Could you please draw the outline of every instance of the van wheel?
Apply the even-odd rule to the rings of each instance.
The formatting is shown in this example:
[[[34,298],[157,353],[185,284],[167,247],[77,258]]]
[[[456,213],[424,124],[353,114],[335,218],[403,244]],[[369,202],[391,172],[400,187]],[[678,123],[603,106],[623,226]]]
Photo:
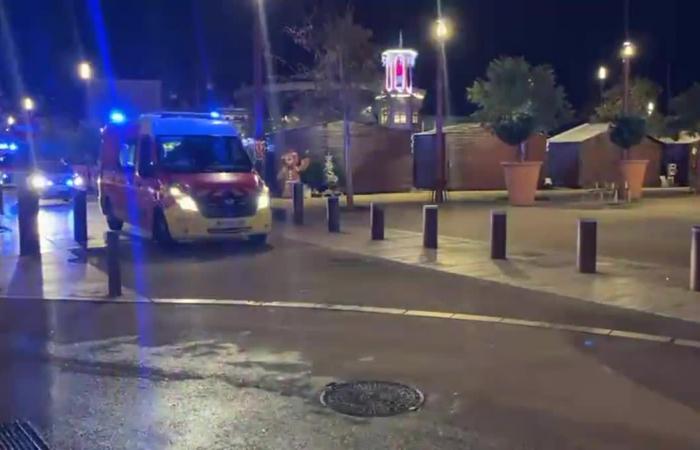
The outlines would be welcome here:
[[[165,246],[169,246],[175,243],[175,242],[170,233],[167,221],[162,210],[159,209],[154,212],[153,227],[152,235],[154,240],[161,245]]]
[[[257,235],[253,235],[249,236],[249,241],[255,246],[260,247],[266,245],[268,236],[267,234],[255,234]]]
[[[110,201],[106,198],[103,209],[105,214],[108,227],[111,231],[121,231],[123,227],[124,223],[123,221],[115,217],[113,214]]]

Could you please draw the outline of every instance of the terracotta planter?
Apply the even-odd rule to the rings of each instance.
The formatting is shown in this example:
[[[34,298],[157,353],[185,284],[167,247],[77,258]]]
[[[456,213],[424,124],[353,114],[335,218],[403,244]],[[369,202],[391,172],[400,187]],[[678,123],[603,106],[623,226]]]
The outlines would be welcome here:
[[[626,182],[629,190],[629,195],[631,200],[639,200],[642,196],[642,190],[648,163],[648,160],[620,160],[620,168],[623,183]]]
[[[529,206],[535,204],[535,196],[537,189],[542,162],[540,161],[527,161],[523,162],[501,162],[504,169],[506,186],[507,186],[510,204],[516,206]]]

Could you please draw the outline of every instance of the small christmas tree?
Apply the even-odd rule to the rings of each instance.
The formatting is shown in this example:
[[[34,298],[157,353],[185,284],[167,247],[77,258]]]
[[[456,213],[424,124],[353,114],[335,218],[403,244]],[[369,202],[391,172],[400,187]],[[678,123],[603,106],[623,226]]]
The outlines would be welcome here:
[[[335,164],[333,160],[333,155],[329,154],[325,154],[324,171],[324,176],[326,185],[329,191],[332,193],[336,192],[337,190],[339,179],[338,175],[336,173]]]

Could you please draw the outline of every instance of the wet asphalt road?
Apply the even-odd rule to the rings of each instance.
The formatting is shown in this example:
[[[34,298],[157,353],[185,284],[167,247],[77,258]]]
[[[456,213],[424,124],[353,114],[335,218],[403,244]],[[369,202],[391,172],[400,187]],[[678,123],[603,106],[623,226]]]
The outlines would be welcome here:
[[[445,449],[697,449],[700,445],[700,390],[696,389],[700,363],[700,351],[652,343],[486,324],[445,322],[438,319],[397,318],[349,313],[234,307],[44,302],[4,301],[0,307],[0,361],[0,421],[19,416],[34,421],[54,447],[61,449],[221,449],[244,448],[372,449],[376,448]],[[400,381],[420,387],[428,398],[421,411],[385,419],[356,419],[339,415],[321,406],[317,397],[325,383],[350,379],[376,379]]]
[[[0,304],[0,421],[21,418],[33,421],[55,449],[432,449],[562,450],[575,449],[700,449],[700,391],[700,350],[642,341],[495,324],[332,311],[171,304],[2,300]],[[275,235],[267,248],[258,249],[244,245],[194,245],[165,251],[137,238],[122,242],[124,284],[145,296],[164,298],[244,299],[267,301],[298,301],[455,311],[622,329],[700,339],[699,325],[338,252],[292,242]],[[377,379],[410,383],[426,392],[426,405],[418,412],[385,419],[355,419],[336,414],[319,404],[318,394],[326,383],[350,379]],[[87,263],[103,269],[104,251],[90,250]]]

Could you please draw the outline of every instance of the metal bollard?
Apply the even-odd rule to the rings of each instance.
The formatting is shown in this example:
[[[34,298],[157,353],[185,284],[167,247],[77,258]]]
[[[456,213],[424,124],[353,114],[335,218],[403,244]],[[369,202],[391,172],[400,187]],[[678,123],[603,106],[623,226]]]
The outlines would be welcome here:
[[[491,216],[491,259],[503,260],[507,259],[506,254],[507,232],[507,217],[505,211],[492,211]]]
[[[107,254],[108,293],[108,297],[118,297],[122,295],[121,268],[120,261],[119,238],[119,232],[113,231],[106,232]]]
[[[580,219],[578,226],[577,259],[577,267],[580,273],[596,273],[597,247],[597,221],[588,219]]]
[[[295,225],[303,225],[304,221],[304,193],[303,184],[300,182],[293,184],[293,221]]]
[[[423,244],[425,248],[436,249],[438,248],[438,205],[425,205],[423,208]]]
[[[19,244],[21,256],[40,255],[40,240],[38,226],[39,200],[39,195],[27,185],[27,180],[25,179],[20,181],[17,193],[18,211]]]
[[[327,197],[327,215],[328,231],[332,233],[340,233],[340,206],[339,199],[337,196]]]
[[[382,205],[371,203],[370,216],[371,238],[373,240],[384,240],[385,236],[385,220],[384,209]]]
[[[87,224],[87,193],[83,190],[79,190],[75,192],[73,200],[73,228],[74,240],[81,245],[86,245],[88,239]]]
[[[700,226],[693,226],[692,231],[691,253],[690,258],[690,290],[698,292],[700,289]]]

